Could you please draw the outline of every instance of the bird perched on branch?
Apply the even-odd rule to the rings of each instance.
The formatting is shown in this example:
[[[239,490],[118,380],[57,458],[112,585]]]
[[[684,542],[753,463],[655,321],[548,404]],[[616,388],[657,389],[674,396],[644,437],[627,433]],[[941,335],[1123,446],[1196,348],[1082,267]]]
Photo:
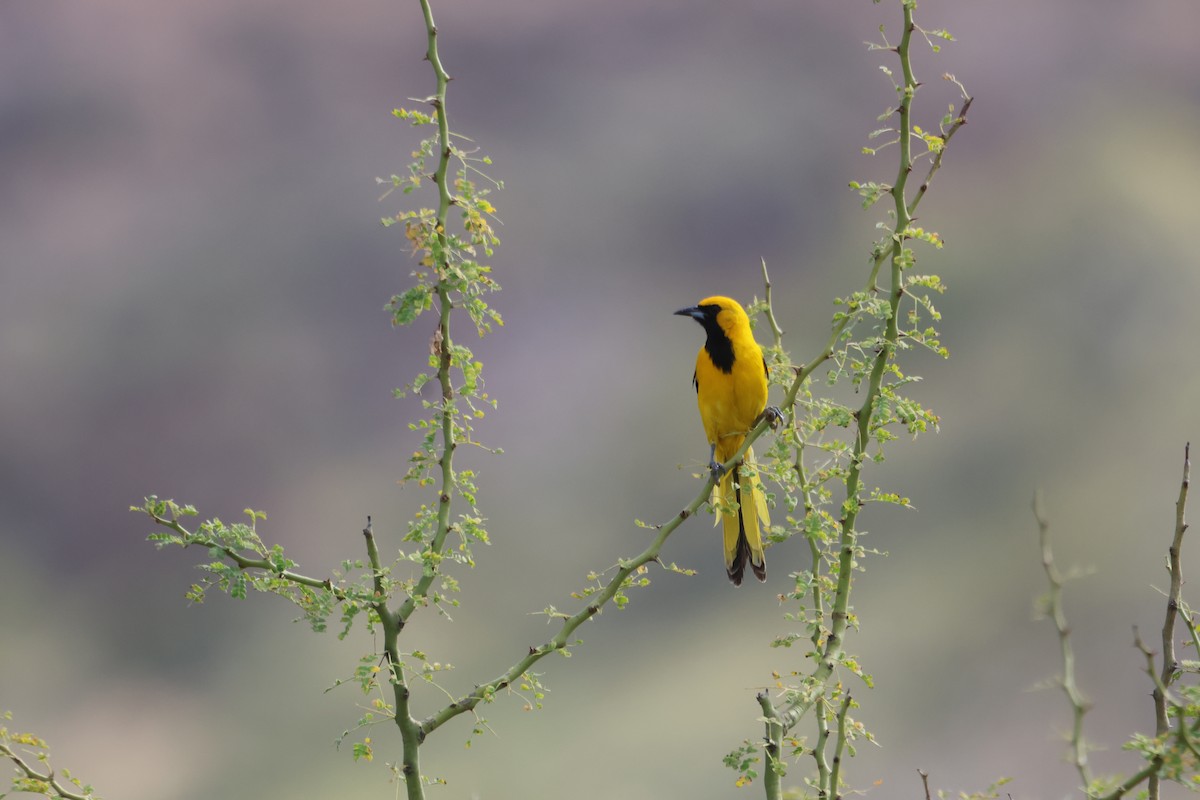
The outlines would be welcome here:
[[[701,419],[711,448],[709,467],[714,478],[713,504],[723,525],[724,556],[728,576],[735,585],[741,585],[747,561],[760,582],[766,578],[765,558],[760,527],[770,525],[763,487],[753,464],[753,449],[727,473],[721,465],[735,455],[749,432],[765,412],[768,389],[766,362],[761,349],[754,338],[747,314],[738,302],[728,297],[714,296],[673,313],[695,319],[705,330],[707,337],[697,356],[693,380]]]

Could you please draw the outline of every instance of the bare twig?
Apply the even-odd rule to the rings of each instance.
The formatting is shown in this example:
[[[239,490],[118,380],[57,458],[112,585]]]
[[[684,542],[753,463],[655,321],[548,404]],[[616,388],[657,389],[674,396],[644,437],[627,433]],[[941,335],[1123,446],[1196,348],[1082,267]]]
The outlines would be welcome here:
[[[1141,652],[1146,661],[1146,671],[1154,684],[1153,696],[1156,720],[1156,736],[1161,739],[1169,729],[1167,717],[1168,691],[1165,684],[1156,670],[1155,655],[1144,643],[1136,626],[1134,626],[1133,631],[1135,647]],[[1149,800],[1158,800],[1160,793],[1160,772],[1163,762],[1161,755],[1157,755],[1149,761],[1148,765],[1151,769],[1147,776],[1147,795]]]
[[[1042,508],[1041,492],[1034,493],[1033,512],[1038,523],[1043,567],[1050,587],[1047,602],[1047,614],[1053,622],[1058,633],[1063,670],[1060,680],[1060,684],[1072,707],[1073,721],[1070,738],[1071,760],[1082,781],[1085,790],[1092,782],[1087,755],[1087,747],[1083,737],[1083,720],[1091,705],[1084,699],[1076,683],[1073,651],[1070,640],[1070,629],[1063,610],[1062,593],[1064,578],[1054,562],[1049,536],[1049,524]]]
[[[768,272],[765,257],[761,261],[764,284],[764,298],[765,308],[764,312],[767,320],[771,328],[776,347],[782,346],[782,337],[784,332],[779,326],[774,314],[772,298],[772,286]]]
[[[1168,569],[1170,576],[1167,608],[1162,632],[1163,662],[1161,666],[1160,681],[1164,686],[1168,686],[1178,668],[1174,643],[1174,630],[1178,613],[1181,608],[1182,567],[1181,550],[1184,534],[1188,527],[1185,516],[1190,477],[1190,442],[1185,447],[1183,475],[1176,507],[1176,519],[1175,532],[1168,554]],[[1166,717],[1155,715],[1160,725],[1159,734],[1165,732]]]
[[[1186,503],[1190,480],[1190,442],[1185,447],[1183,475],[1176,507],[1176,521],[1174,535],[1168,553],[1167,567],[1170,577],[1165,617],[1161,636],[1162,646],[1162,659],[1159,671],[1155,676],[1153,659],[1139,639],[1138,646],[1147,655],[1151,677],[1156,680],[1153,694],[1156,724],[1156,737],[1162,739],[1170,732],[1170,724],[1168,713],[1168,688],[1178,673],[1178,664],[1175,651],[1174,631],[1181,604],[1182,569],[1181,552],[1183,537],[1188,525],[1185,518]],[[1157,770],[1149,776],[1148,793],[1150,800],[1158,800],[1160,789],[1160,777]],[[1157,761],[1161,766],[1162,761],[1159,757]]]
[[[1145,659],[1147,673],[1154,684],[1153,695],[1156,723],[1155,739],[1163,747],[1170,739],[1170,708],[1174,708],[1180,717],[1175,735],[1183,749],[1200,758],[1185,721],[1186,708],[1170,696],[1169,687],[1180,676],[1180,665],[1175,655],[1174,630],[1177,618],[1182,618],[1187,626],[1193,643],[1200,646],[1190,615],[1181,598],[1182,574],[1181,550],[1183,537],[1188,527],[1186,520],[1186,504],[1190,480],[1190,443],[1185,446],[1182,481],[1176,506],[1176,524],[1168,555],[1167,566],[1170,577],[1167,606],[1162,633],[1162,664],[1156,664],[1155,655],[1144,642],[1135,625],[1134,630],[1134,643]],[[1149,800],[1158,800],[1165,761],[1162,750],[1148,758],[1145,766],[1097,800],[1117,800],[1145,781],[1147,785],[1146,795]]]
[[[921,769],[917,769],[918,774],[921,778],[924,790],[925,800],[931,800],[931,795],[928,778],[928,772]]]

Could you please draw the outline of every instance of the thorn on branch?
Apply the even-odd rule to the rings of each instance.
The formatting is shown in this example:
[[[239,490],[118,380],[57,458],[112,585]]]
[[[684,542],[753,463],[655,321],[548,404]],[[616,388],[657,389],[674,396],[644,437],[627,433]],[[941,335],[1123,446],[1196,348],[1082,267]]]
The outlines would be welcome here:
[[[1155,652],[1149,649],[1141,638],[1137,625],[1133,625],[1132,628],[1134,641],[1133,644],[1142,654],[1151,659],[1155,655]]]

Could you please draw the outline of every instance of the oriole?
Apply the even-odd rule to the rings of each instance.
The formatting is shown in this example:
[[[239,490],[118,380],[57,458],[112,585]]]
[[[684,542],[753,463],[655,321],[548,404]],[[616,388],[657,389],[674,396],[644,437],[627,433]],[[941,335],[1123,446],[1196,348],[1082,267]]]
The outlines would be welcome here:
[[[741,585],[747,560],[758,580],[764,581],[766,576],[765,561],[760,524],[769,525],[768,511],[762,485],[754,468],[752,448],[730,472],[721,474],[720,466],[735,454],[764,411],[768,392],[766,361],[753,335],[747,314],[739,303],[727,297],[715,296],[673,313],[694,318],[705,330],[707,337],[697,356],[693,379],[701,419],[711,448],[709,467],[714,477],[713,502],[723,523],[724,558],[728,576],[735,585]]]

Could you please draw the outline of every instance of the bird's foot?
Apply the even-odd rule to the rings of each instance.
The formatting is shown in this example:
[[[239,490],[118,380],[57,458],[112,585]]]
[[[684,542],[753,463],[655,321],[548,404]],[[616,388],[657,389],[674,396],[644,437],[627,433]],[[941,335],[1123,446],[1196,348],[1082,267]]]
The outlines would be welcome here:
[[[779,408],[774,406],[767,406],[759,416],[756,423],[765,419],[772,430],[776,430],[783,419],[783,415]]]
[[[719,483],[721,479],[727,470],[723,465],[713,460],[711,460],[708,466],[712,480],[713,480],[714,484]]]

